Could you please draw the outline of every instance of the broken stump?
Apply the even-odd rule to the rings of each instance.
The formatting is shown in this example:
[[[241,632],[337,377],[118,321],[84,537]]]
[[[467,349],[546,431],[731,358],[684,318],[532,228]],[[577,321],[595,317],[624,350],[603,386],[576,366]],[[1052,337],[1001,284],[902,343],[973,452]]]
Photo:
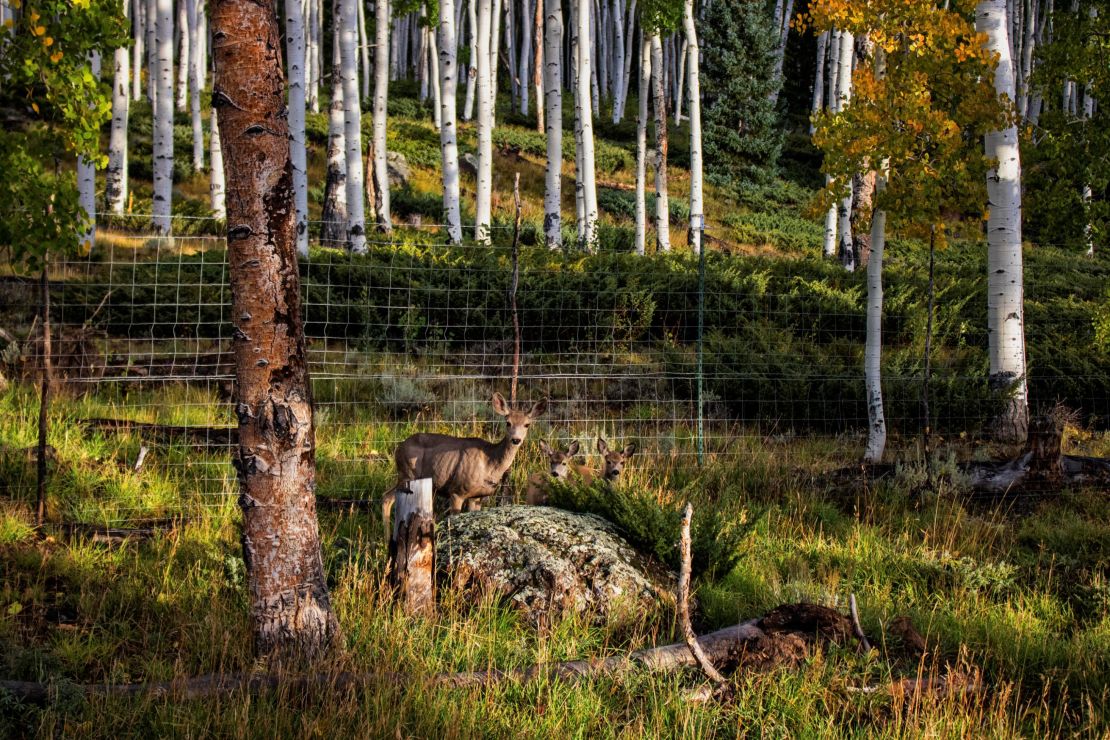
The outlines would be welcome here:
[[[435,610],[434,570],[435,566],[435,529],[433,511],[433,491],[431,477],[411,481],[396,490],[395,513],[389,547],[390,564],[389,579],[395,594],[402,602],[406,614],[432,615]]]

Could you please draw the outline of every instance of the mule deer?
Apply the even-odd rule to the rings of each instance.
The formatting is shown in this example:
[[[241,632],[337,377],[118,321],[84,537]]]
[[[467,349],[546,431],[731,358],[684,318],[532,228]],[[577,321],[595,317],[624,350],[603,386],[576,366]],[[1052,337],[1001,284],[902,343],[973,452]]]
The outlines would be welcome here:
[[[444,434],[420,433],[410,436],[399,445],[394,455],[399,483],[383,497],[382,512],[387,540],[390,533],[389,521],[397,489],[407,481],[422,478],[432,478],[434,493],[449,498],[449,514],[459,513],[465,504],[468,511],[480,510],[480,499],[494,494],[526,438],[531,421],[544,412],[549,401],[545,398],[536,402],[528,412],[512,410],[500,393],[493,393],[492,404],[494,411],[505,419],[507,433],[498,443],[478,438],[463,438]]]
[[[542,440],[539,443],[542,452],[548,458],[549,466],[549,475],[533,474],[529,479],[526,494],[526,502],[530,505],[545,505],[547,500],[548,484],[552,481],[567,481],[572,467],[581,474],[588,472],[588,468],[574,463],[573,459],[579,452],[580,446],[577,441],[572,442],[566,452],[552,448],[546,441]]]
[[[567,481],[573,472],[586,485],[591,485],[596,477],[597,472],[588,466],[576,464],[573,459],[580,449],[577,441],[573,442],[567,452],[556,451],[541,439],[540,448],[549,459],[550,470],[548,476],[534,475],[530,477],[526,494],[527,503],[533,505],[545,505],[550,484],[552,480]],[[598,438],[598,451],[603,457],[602,477],[608,483],[614,482],[619,476],[625,464],[635,451],[635,444],[629,444],[621,451],[610,450],[603,438]]]

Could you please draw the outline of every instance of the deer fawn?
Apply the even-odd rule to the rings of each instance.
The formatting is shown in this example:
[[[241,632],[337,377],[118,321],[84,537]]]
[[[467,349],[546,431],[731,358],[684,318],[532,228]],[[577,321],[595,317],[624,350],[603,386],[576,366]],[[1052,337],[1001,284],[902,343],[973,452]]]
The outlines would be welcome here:
[[[544,412],[549,401],[545,398],[537,401],[527,413],[511,409],[500,393],[494,393],[491,403],[495,412],[506,419],[506,435],[497,443],[478,438],[464,438],[443,434],[421,433],[412,435],[400,444],[395,453],[395,462],[398,474],[398,485],[384,496],[382,506],[383,521],[387,540],[390,534],[389,519],[395,500],[397,488],[407,481],[422,478],[432,478],[436,495],[449,497],[449,514],[459,513],[465,504],[468,511],[480,510],[480,499],[493,494],[511,465],[526,437],[532,420]]]
[[[526,499],[527,503],[533,505],[542,505],[546,504],[549,485],[552,480],[564,481],[568,480],[572,471],[587,485],[591,485],[596,476],[596,471],[587,466],[574,463],[573,458],[578,452],[580,448],[577,441],[573,442],[565,453],[554,449],[541,439],[540,444],[541,449],[548,458],[550,469],[548,476],[534,475],[529,478]],[[629,444],[621,451],[611,451],[603,438],[598,438],[598,452],[603,456],[603,479],[610,484],[618,478],[625,464],[635,451],[635,444]]]

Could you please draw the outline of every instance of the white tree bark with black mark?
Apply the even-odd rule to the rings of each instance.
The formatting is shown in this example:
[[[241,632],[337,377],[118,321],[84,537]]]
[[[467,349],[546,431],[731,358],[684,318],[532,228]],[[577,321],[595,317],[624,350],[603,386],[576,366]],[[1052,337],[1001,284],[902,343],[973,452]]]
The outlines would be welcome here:
[[[829,37],[829,31],[824,31],[819,36],[817,40],[816,68],[811,107],[811,116],[808,131],[811,137],[817,129],[814,118],[822,109],[824,101],[824,75],[826,59],[826,53]]]
[[[298,255],[303,258],[308,257],[308,208],[307,157],[305,124],[306,118],[305,68],[306,52],[306,31],[302,0],[284,0],[286,61],[288,73],[288,123],[290,135],[290,155],[293,171],[294,202],[296,210],[296,245]]]
[[[846,193],[836,204],[831,205],[827,214],[824,251],[827,256],[835,256],[838,246],[844,261],[844,267],[849,271],[854,271],[854,261],[849,259],[853,251],[850,219],[851,207],[851,192],[850,183],[845,183]],[[851,98],[852,65],[854,56],[854,35],[846,30],[837,33],[838,43],[836,85],[832,113],[839,113]]]
[[[438,38],[438,75],[440,90],[440,135],[443,187],[443,206],[449,240],[455,245],[462,242],[459,162],[457,140],[457,101],[458,71],[457,56],[458,42],[455,25],[455,0],[440,0],[439,23],[437,30]]]
[[[532,60],[532,22],[533,10],[532,3],[541,0],[521,0],[522,6],[522,12],[520,20],[521,32],[521,39],[518,66],[519,94],[519,110],[522,115],[527,116],[530,109],[530,99],[529,70]]]
[[[773,78],[772,90],[770,96],[772,103],[777,104],[783,85],[783,68],[787,43],[789,36],[791,17],[795,0],[777,0],[774,19],[775,25],[774,29],[777,34],[777,41],[774,51]]]
[[[142,95],[142,72],[146,58],[146,49],[145,45],[147,33],[147,0],[132,0],[134,4],[131,11],[133,35],[132,59],[131,63],[132,71],[132,100],[139,101]]]
[[[475,240],[480,244],[490,244],[492,184],[492,133],[493,99],[490,44],[491,38],[492,0],[478,0],[477,51],[477,87],[478,109],[477,132],[477,164]]]
[[[872,215],[871,238],[871,250],[867,265],[867,299],[865,357],[865,389],[868,413],[868,438],[864,461],[870,464],[876,464],[882,461],[887,437],[881,379],[883,291],[882,272],[885,243],[886,213],[882,208],[875,208]],[[878,175],[876,185],[876,196],[880,194],[884,184],[883,176]]]
[[[358,32],[358,6],[362,0],[339,0],[341,16],[339,26],[344,112],[344,132],[346,155],[347,210],[348,214],[347,237],[348,247],[353,253],[360,254],[367,252],[366,239],[364,189],[361,135],[361,113],[359,93],[358,54],[357,46]]]
[[[657,251],[670,251],[669,230],[669,204],[667,180],[667,124],[663,50],[662,39],[657,31],[650,36],[651,56],[651,67],[653,98],[655,137],[655,160],[654,164],[656,199],[655,207],[656,241]]]
[[[612,102],[612,123],[619,124],[623,117],[623,92],[627,84],[624,78],[626,68],[625,63],[624,15],[626,8],[626,0],[612,0],[611,22],[614,36],[613,41],[613,57],[611,61],[611,72],[613,76],[613,82],[611,94]]]
[[[688,84],[690,107],[689,111],[690,123],[690,235],[689,242],[693,251],[698,254],[701,250],[704,222],[702,141],[700,99],[699,60],[700,50],[695,25],[693,0],[685,0],[684,27],[686,37]]]
[[[465,122],[473,119],[478,75],[478,25],[477,0],[464,0],[467,4],[467,23],[469,42],[469,60],[467,70],[467,84],[462,118]]]
[[[1003,440],[1020,441],[1026,438],[1029,416],[1025,356],[1023,289],[1023,264],[1021,226],[1021,169],[1017,127],[1012,124],[1005,129],[988,133],[985,138],[985,154],[998,165],[987,172],[988,214],[987,231],[988,257],[988,348],[991,386],[997,389],[1012,389],[1009,402],[993,425],[995,436]],[[984,0],[977,5],[976,30],[987,35],[987,48],[1000,56],[995,78],[996,94],[1013,99],[1015,94],[1009,43],[1005,0]]]
[[[189,62],[189,84],[191,125],[193,144],[192,156],[194,172],[202,172],[204,168],[204,137],[200,101],[201,91],[204,81],[205,62],[200,44],[200,33],[197,0],[186,0],[188,24],[189,44],[191,51]]]
[[[123,214],[126,208],[128,189],[127,156],[128,152],[127,134],[130,100],[130,50],[126,47],[120,47],[114,51],[114,72],[112,102],[112,118],[109,137],[108,156],[108,163],[105,175],[105,195],[110,212],[117,214]],[[130,0],[123,0],[123,9],[126,17],[130,9]]]
[[[229,163],[228,261],[231,286],[237,395],[238,445],[233,459],[240,483],[239,504],[243,514],[242,539],[252,631],[257,652],[261,658],[300,663],[315,660],[330,650],[340,637],[325,578],[315,506],[315,430],[302,320],[296,249],[296,227],[279,23],[272,5],[246,0],[216,0],[212,13],[215,68],[213,103],[221,113],[223,148]]]
[[[153,141],[153,196],[152,209],[154,230],[163,235],[169,235],[171,228],[172,193],[174,154],[173,125],[174,108],[173,87],[173,18],[173,0],[155,0],[156,8],[157,93],[153,119],[154,128]]]
[[[79,157],[77,163],[77,182],[79,203],[87,222],[87,227],[80,237],[82,247],[88,251],[92,250],[96,234],[96,187],[95,162],[84,157]],[[90,57],[90,66],[93,76],[99,80],[101,70],[101,57],[99,52],[93,51]]]
[[[226,219],[226,193],[225,176],[219,128],[217,108],[213,106],[211,110],[210,119],[210,180],[209,184],[210,206],[214,216],[220,219]]]
[[[561,76],[563,33],[563,14],[561,0],[535,0],[544,4],[545,21],[544,32],[544,83],[546,138],[546,152],[547,156],[545,177],[544,220],[545,243],[550,250],[563,247],[561,230],[562,124],[562,97]]]
[[[361,97],[366,98],[370,96],[371,65],[370,60],[370,42],[366,22],[366,12],[363,0],[358,0],[356,5],[357,39],[357,51],[360,64],[360,73]],[[388,0],[375,0],[375,6],[380,2],[388,2]]]
[[[577,17],[579,40],[579,76],[576,94],[576,113],[581,131],[581,166],[577,174],[582,192],[584,215],[583,248],[592,253],[597,248],[597,233],[598,211],[595,166],[595,149],[593,131],[592,94],[590,82],[593,78],[590,43],[591,0],[579,0]]]
[[[391,13],[389,0],[376,0],[375,7],[374,89],[373,98],[373,117],[372,122],[374,157],[374,182],[377,201],[375,207],[378,229],[384,233],[390,233],[392,229],[390,206],[390,193],[387,164],[387,143],[386,139],[387,107],[389,76],[389,38]]]
[[[187,110],[188,104],[190,53],[189,18],[187,4],[187,0],[177,0],[177,25],[175,29],[177,33],[179,47],[178,66],[177,98],[176,109],[183,112]]]
[[[160,81],[159,63],[158,58],[159,51],[157,30],[158,26],[158,0],[140,0],[146,3],[146,20],[145,39],[147,78],[147,95],[152,107],[152,115],[157,103],[157,94]]]
[[[646,190],[648,105],[652,63],[651,54],[651,39],[640,30],[640,67],[637,126],[637,148],[635,198],[635,251],[642,256],[646,250]]]
[[[329,127],[328,158],[322,219],[322,230],[321,239],[324,245],[333,247],[346,244],[348,223],[347,198],[347,173],[344,130],[345,126],[342,79],[337,65],[333,73],[332,97],[329,108]],[[334,58],[340,58],[337,52]],[[338,52],[338,42],[335,47]]]

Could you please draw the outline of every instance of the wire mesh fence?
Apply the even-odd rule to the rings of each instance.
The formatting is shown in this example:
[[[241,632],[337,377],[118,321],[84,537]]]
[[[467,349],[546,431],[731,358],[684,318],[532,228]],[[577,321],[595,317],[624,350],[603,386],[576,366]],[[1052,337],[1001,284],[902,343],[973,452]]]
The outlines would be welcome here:
[[[709,462],[744,455],[751,445],[803,435],[850,435],[862,439],[868,422],[863,376],[866,294],[864,277],[817,258],[770,259],[709,251],[701,277],[696,256],[686,251],[647,256],[603,250],[597,254],[551,251],[525,237],[519,260],[518,318],[521,328],[520,403],[547,396],[553,402],[533,433],[564,449],[575,439],[592,451],[597,437],[638,445],[640,456],[692,464],[701,446]],[[136,488],[123,504],[101,505],[96,494],[78,494],[67,510],[79,517],[110,521],[175,513],[186,502],[232,507],[237,490],[232,467],[234,370],[230,349],[234,329],[226,252],[216,224],[201,219],[175,237],[151,236],[105,218],[94,252],[50,263],[54,376],[65,389],[58,411],[122,472],[111,485]],[[437,225],[408,228],[369,241],[366,256],[320,247],[300,263],[304,318],[317,419],[320,496],[356,500],[379,495],[392,476],[391,450],[416,430],[493,438],[500,433],[488,400],[495,390],[508,396],[515,341],[508,292],[511,276],[510,227],[495,224],[493,246],[449,245]],[[940,433],[975,432],[999,407],[1004,393],[987,382],[984,262],[972,249],[944,256],[938,265],[929,393],[930,425]],[[890,259],[884,331],[883,383],[887,422],[895,436],[912,437],[921,429],[928,276],[910,259]],[[8,271],[0,301],[0,314],[9,333],[3,359],[9,375],[35,376],[39,305],[37,282]],[[1095,423],[1110,416],[1102,364],[1073,368],[1034,362],[1029,376],[1032,397],[1044,403],[1062,399]],[[1090,341],[1093,330],[1068,313],[1033,309],[1026,318],[1029,341]],[[142,446],[154,447],[163,478],[128,474]],[[29,444],[34,432],[28,415],[18,436]]]

